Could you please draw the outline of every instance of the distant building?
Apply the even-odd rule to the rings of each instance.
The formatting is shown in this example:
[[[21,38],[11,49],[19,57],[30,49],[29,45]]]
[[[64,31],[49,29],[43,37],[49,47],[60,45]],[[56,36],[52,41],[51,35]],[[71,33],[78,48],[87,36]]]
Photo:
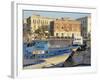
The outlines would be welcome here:
[[[23,32],[26,33],[29,29],[28,25],[27,24],[27,18],[23,20]]]
[[[50,24],[50,28],[51,36],[60,37],[72,37],[73,35],[76,36],[80,36],[81,35],[80,22],[75,20],[64,19],[62,18],[63,19],[58,19],[54,21],[53,20]]]
[[[30,27],[28,27],[27,20],[27,18],[23,20],[23,42],[30,42],[31,38],[30,33]]]
[[[91,34],[91,16],[85,16],[87,17],[78,18],[77,20],[81,22],[81,33],[84,38],[89,37]]]
[[[27,19],[27,23],[30,28],[32,33],[36,32],[34,31],[37,30],[38,28],[45,27],[46,28],[50,26],[50,21],[54,20],[51,18],[46,17],[38,15],[33,15],[28,18]]]

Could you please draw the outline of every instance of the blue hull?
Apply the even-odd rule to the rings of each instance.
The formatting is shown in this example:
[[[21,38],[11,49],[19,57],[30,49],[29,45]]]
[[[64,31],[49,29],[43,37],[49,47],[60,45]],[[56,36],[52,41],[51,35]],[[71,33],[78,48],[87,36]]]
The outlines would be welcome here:
[[[35,42],[30,45],[32,46],[27,46],[27,44],[24,44],[23,48],[24,56],[25,58],[32,59],[36,59],[36,58],[40,59],[53,57],[61,55],[66,53],[66,54],[70,55],[72,52],[72,50],[71,49],[67,47],[63,48],[57,48],[49,49],[48,44],[48,42],[46,41],[33,41]],[[41,54],[33,54],[34,51],[38,50],[36,51],[41,50],[45,51],[44,52],[44,54],[40,53]]]

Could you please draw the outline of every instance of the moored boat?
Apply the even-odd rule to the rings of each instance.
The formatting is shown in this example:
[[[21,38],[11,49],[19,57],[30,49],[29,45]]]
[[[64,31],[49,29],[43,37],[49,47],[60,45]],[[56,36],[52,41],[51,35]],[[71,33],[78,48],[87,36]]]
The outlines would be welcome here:
[[[32,43],[29,47],[29,43],[28,46],[24,46],[24,51],[22,52],[26,52],[24,54],[24,59],[23,66],[26,67],[33,66],[31,67],[35,68],[50,67],[56,65],[60,63],[63,63],[70,55],[72,51],[71,49],[67,47],[63,47],[62,49],[62,47],[58,48],[57,47],[50,49],[47,41],[36,41],[35,43],[35,40],[33,45]],[[29,63],[29,66],[24,66],[27,65],[28,65]]]

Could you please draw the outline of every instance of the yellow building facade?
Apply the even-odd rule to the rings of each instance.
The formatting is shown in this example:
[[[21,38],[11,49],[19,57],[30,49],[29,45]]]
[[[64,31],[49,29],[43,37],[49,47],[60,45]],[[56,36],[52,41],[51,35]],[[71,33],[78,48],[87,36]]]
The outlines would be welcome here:
[[[50,21],[54,20],[51,18],[46,17],[37,15],[32,15],[34,16],[29,16],[31,17],[27,18],[27,23],[29,27],[30,27],[32,32],[34,33],[36,29],[37,30],[39,28],[41,28],[43,26],[47,27],[50,26]]]

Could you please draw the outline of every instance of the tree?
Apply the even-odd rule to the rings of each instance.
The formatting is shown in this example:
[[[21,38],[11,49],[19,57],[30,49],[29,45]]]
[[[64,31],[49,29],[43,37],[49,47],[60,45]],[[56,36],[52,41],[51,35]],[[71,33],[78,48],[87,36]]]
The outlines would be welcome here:
[[[38,37],[45,38],[47,37],[45,36],[49,37],[48,26],[43,26],[39,27],[36,31],[35,29],[35,33],[39,35]]]

